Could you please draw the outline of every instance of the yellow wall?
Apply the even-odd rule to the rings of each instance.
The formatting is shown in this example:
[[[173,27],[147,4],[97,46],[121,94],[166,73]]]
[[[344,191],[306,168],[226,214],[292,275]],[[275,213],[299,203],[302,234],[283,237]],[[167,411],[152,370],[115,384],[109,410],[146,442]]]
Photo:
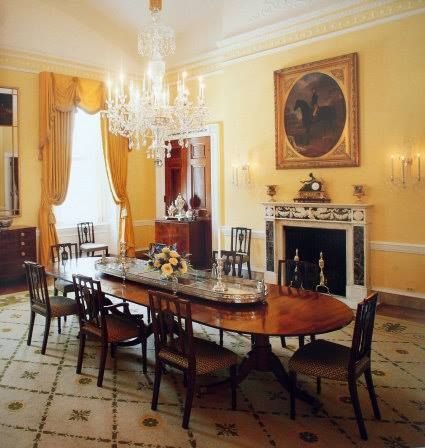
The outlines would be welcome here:
[[[361,166],[357,168],[314,169],[314,174],[324,180],[331,199],[336,203],[353,203],[352,184],[366,185],[367,202],[373,205],[370,240],[425,244],[425,183],[405,188],[395,187],[388,182],[390,154],[406,151],[406,143],[409,139],[415,152],[420,151],[425,160],[425,130],[424,125],[425,81],[425,15],[410,18],[312,43],[271,55],[225,67],[223,74],[205,79],[208,106],[211,112],[211,122],[222,122],[225,164],[223,182],[225,201],[225,214],[222,224],[227,226],[242,225],[261,230],[265,229],[261,202],[266,200],[265,184],[279,184],[277,200],[292,201],[300,185],[300,180],[308,178],[309,169],[275,170],[275,131],[273,70],[354,52],[359,54],[360,137],[361,153]],[[371,285],[381,287],[425,292],[425,256],[383,252],[374,252],[371,257]],[[231,166],[238,161],[249,162],[252,172],[253,186],[235,188],[231,182]],[[264,240],[255,240],[254,245],[254,266],[264,266]]]

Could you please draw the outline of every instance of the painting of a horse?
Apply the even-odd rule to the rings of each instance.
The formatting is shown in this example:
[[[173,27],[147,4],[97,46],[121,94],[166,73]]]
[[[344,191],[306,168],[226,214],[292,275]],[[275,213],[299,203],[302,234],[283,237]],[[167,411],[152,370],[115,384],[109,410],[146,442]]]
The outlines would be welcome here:
[[[346,118],[346,112],[344,96],[337,82],[329,76],[323,73],[309,73],[301,78],[293,85],[286,102],[284,113],[284,124],[288,139],[293,145],[295,150],[304,156],[313,157],[320,157],[330,151],[338,141],[344,129]]]

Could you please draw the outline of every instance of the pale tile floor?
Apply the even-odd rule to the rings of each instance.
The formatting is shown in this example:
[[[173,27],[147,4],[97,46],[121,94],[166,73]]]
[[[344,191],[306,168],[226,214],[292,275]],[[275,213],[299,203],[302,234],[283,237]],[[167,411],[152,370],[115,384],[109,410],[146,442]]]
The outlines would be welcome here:
[[[318,411],[298,401],[296,422],[288,418],[288,395],[270,374],[254,373],[241,384],[238,391],[238,411],[230,410],[230,394],[228,390],[195,398],[189,430],[181,429],[181,418],[185,392],[180,374],[172,371],[163,376],[158,411],[150,410],[154,357],[151,337],[149,342],[148,372],[145,376],[141,371],[140,348],[119,348],[115,360],[108,358],[103,389],[96,386],[98,351],[96,344],[88,343],[81,376],[74,373],[79,342],[76,338],[79,322],[72,318],[64,325],[62,335],[57,334],[56,323],[52,323],[46,356],[39,354],[43,332],[43,318],[36,317],[32,347],[26,345],[28,322],[28,300],[22,293],[0,297],[0,448],[141,447],[188,447],[192,448],[239,447],[343,447],[359,446],[397,448],[425,446],[425,326],[389,317],[378,317],[375,327],[373,361],[374,378],[383,419],[379,422],[373,420],[370,403],[364,385],[360,386],[360,396],[369,436],[369,442],[360,441],[346,385],[342,383],[325,381],[320,399],[323,405]],[[227,332],[224,343],[242,356],[249,350],[249,338]],[[288,339],[289,350],[282,350],[279,338],[273,338],[273,348],[285,364],[298,343],[296,339]],[[350,345],[352,327],[326,335],[327,339]],[[218,341],[218,331],[197,325],[196,330],[203,337]],[[300,385],[314,394],[314,382],[306,378]]]

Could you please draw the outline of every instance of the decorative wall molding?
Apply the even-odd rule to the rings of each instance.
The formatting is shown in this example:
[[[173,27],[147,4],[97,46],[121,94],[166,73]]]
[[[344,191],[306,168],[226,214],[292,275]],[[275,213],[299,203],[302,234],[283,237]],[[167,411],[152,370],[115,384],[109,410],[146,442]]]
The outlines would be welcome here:
[[[370,249],[376,251],[391,252],[395,252],[411,254],[425,255],[425,244],[420,244],[396,242],[374,241],[370,241]],[[265,240],[265,230],[252,229],[252,238],[255,239]],[[222,226],[221,229],[222,234],[226,237],[230,237],[231,227],[229,226]]]
[[[352,1],[349,6],[336,3],[333,7],[313,13],[282,22],[218,42],[220,48],[190,59],[182,60],[178,67],[174,67],[169,73],[176,76],[183,67],[193,76],[207,73],[216,72],[226,66],[246,60],[254,59],[316,41],[330,38],[347,33],[402,19],[411,16],[425,13],[425,0],[370,0],[360,3]]]
[[[168,74],[172,81],[183,66],[190,76],[196,76],[200,74],[220,74],[225,66],[246,60],[253,59],[317,41],[331,38],[339,35],[416,15],[425,13],[425,0],[365,0],[360,2],[354,0],[350,2],[338,2],[326,8],[245,33],[217,42],[217,49],[192,58],[179,61],[179,65],[172,67]],[[51,71],[72,76],[80,76],[93,79],[104,79],[108,71],[106,67],[92,65],[74,60],[67,60],[45,54],[27,52],[11,48],[0,48],[0,68],[36,73],[43,71]],[[140,73],[130,73],[129,76],[139,80],[143,76],[141,67]]]
[[[371,241],[370,245],[372,250],[378,251],[391,252],[395,252],[411,254],[425,255],[425,244],[418,244],[395,242],[375,241]]]

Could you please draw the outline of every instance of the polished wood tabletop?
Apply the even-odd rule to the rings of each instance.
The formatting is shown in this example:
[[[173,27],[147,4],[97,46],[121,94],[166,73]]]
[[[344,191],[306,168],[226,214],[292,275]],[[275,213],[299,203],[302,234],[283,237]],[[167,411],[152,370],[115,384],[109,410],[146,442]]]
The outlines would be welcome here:
[[[328,295],[304,290],[300,291],[268,284],[269,292],[266,303],[261,303],[253,305],[228,305],[195,298],[191,298],[192,306],[192,320],[209,326],[226,330],[257,335],[280,336],[293,336],[326,333],[342,328],[350,323],[353,318],[353,312],[346,304]],[[63,264],[54,263],[46,267],[46,273],[55,277],[72,282],[72,274],[80,274],[90,276],[101,281],[103,291],[107,294],[144,306],[149,304],[147,292],[150,287],[127,280],[124,284],[121,279],[109,276],[96,271],[95,266],[96,258],[89,257],[70,260]]]

